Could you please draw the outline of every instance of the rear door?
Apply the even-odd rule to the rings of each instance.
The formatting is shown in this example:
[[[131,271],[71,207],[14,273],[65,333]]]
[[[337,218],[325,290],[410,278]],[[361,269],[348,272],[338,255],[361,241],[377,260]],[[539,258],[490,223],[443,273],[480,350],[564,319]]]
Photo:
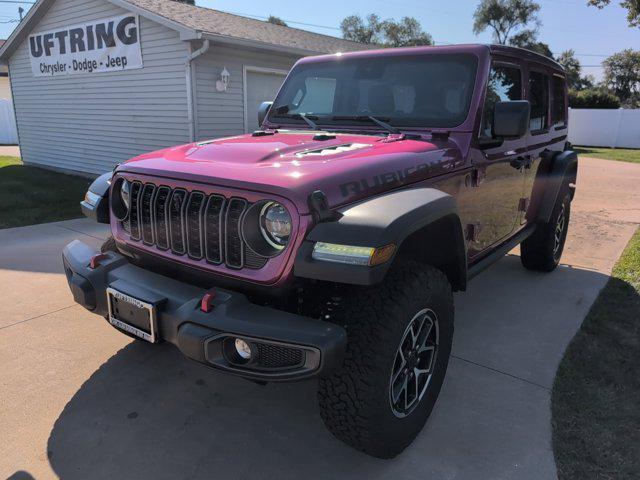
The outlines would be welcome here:
[[[245,133],[254,131],[259,128],[257,115],[258,109],[261,103],[267,101],[273,101],[288,72],[284,71],[246,67],[245,70]]]
[[[531,105],[530,131],[527,137],[527,155],[528,161],[525,171],[523,199],[525,209],[528,210],[533,193],[535,179],[542,162],[542,158],[545,152],[562,151],[567,137],[567,105],[566,82],[564,76],[553,69],[532,62],[528,67],[527,90],[526,97]],[[523,224],[527,222],[528,218],[525,212],[521,212],[520,223]]]

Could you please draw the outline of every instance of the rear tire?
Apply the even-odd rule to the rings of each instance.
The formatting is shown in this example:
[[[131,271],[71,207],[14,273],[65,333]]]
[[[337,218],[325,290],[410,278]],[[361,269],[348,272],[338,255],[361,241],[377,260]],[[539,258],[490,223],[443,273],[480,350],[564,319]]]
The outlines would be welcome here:
[[[344,364],[338,372],[320,380],[318,396],[321,416],[326,426],[336,438],[361,451],[378,458],[393,458],[403,451],[421,431],[433,408],[444,380],[452,345],[454,312],[451,287],[445,275],[437,269],[414,262],[392,267],[383,284],[345,294],[339,307],[333,313],[332,320],[347,327],[348,343]]]
[[[570,216],[570,212],[571,196],[568,188],[562,188],[555,205],[549,222],[538,225],[534,233],[521,244],[521,261],[523,266],[530,270],[548,272],[553,271],[559,264],[566,240]]]

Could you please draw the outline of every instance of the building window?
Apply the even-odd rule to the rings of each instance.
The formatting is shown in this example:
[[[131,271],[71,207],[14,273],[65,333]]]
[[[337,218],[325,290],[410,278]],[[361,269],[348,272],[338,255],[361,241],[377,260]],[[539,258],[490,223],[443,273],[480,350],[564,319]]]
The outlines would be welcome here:
[[[521,72],[519,68],[513,66],[499,65],[493,65],[490,73],[485,100],[481,136],[490,138],[492,135],[493,111],[495,103],[502,101],[522,100],[521,76]]]
[[[552,107],[553,123],[554,127],[564,127],[567,123],[566,115],[567,111],[566,107],[565,86],[565,81],[563,77],[554,76],[552,81],[553,95]]]
[[[548,126],[549,94],[549,80],[547,75],[543,73],[532,71],[529,75],[529,99],[531,106],[530,129],[532,133],[540,132],[546,130]]]

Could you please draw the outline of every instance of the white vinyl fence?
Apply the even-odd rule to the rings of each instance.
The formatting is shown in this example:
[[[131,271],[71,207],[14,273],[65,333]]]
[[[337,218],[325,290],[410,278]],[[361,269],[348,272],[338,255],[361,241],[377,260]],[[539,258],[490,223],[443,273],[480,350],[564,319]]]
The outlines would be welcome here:
[[[640,148],[640,109],[569,109],[569,140],[573,145],[627,148]]]
[[[11,145],[18,144],[18,136],[12,100],[8,99],[0,99],[0,144],[4,144]]]

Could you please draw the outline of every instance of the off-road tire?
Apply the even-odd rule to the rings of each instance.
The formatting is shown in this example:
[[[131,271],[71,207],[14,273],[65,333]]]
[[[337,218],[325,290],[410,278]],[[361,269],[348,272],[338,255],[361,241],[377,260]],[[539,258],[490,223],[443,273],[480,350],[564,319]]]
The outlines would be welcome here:
[[[332,320],[345,326],[347,330],[348,344],[343,366],[336,374],[320,379],[318,395],[321,416],[326,426],[336,438],[361,451],[379,458],[393,458],[403,451],[418,435],[431,413],[443,383],[450,355],[453,336],[454,307],[451,287],[445,275],[435,268],[411,262],[393,267],[382,284],[373,287],[356,289],[345,293],[339,306],[333,313]],[[428,308],[437,315],[439,338],[431,377],[422,397],[411,412],[401,418],[394,414],[390,397],[390,382],[395,359],[402,338],[415,315]]]
[[[558,266],[561,258],[565,243],[569,224],[571,197],[568,186],[565,186],[560,192],[557,200],[551,215],[550,221],[543,224],[539,224],[533,234],[524,241],[521,245],[521,261],[523,266],[530,270],[546,272],[551,272]],[[564,224],[559,236],[559,244],[556,239],[556,230],[559,226],[559,221]]]
[[[102,244],[101,249],[101,253],[106,253],[111,251],[114,252],[118,252],[115,240],[113,236],[111,236]]]

